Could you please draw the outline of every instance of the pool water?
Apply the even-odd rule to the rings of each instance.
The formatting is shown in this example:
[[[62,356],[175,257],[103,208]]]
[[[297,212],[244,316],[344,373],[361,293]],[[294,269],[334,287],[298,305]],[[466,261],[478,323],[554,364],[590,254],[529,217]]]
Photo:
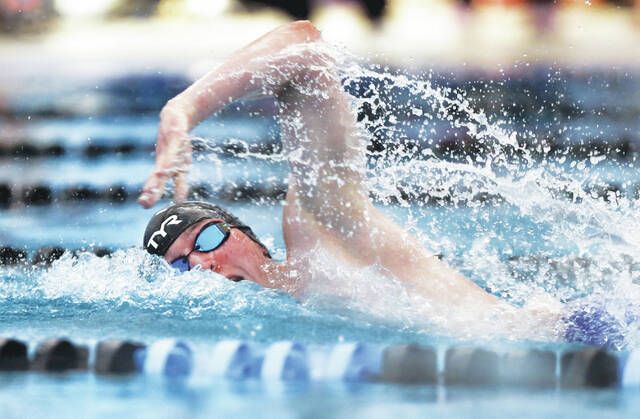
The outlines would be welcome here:
[[[492,389],[478,390],[458,389],[450,390],[421,386],[399,386],[375,384],[362,385],[320,384],[283,386],[275,389],[257,382],[237,383],[214,381],[192,385],[159,382],[141,377],[122,379],[95,378],[89,375],[70,374],[63,377],[35,376],[4,377],[2,383],[2,417],[66,416],[73,413],[88,417],[101,417],[122,414],[132,417],[148,418],[191,417],[277,417],[288,418],[311,417],[362,418],[381,418],[399,415],[406,417],[493,417],[514,416],[526,418],[546,417],[557,418],[580,416],[585,418],[612,417],[632,417],[638,408],[638,399],[631,394],[613,390],[566,392],[560,393],[554,390],[507,391]]]
[[[542,289],[565,301],[607,289],[615,305],[634,297],[626,291],[638,282],[634,211],[640,177],[634,153],[639,149],[637,77],[632,74],[585,73],[568,70],[548,78],[544,69],[500,82],[478,82],[476,75],[428,75],[437,92],[426,95],[394,76],[397,93],[379,84],[377,94],[360,90],[385,78],[367,73],[355,81],[346,73],[346,88],[364,100],[384,95],[398,114],[368,121],[377,141],[390,146],[412,139],[427,157],[411,167],[411,150],[378,157],[370,147],[369,183],[377,206],[420,236],[426,245],[489,291],[522,305],[536,289]],[[0,336],[20,338],[33,346],[44,338],[64,336],[91,347],[104,338],[127,338],[149,343],[167,337],[183,339],[204,355],[217,340],[242,339],[264,345],[281,340],[296,340],[318,349],[340,342],[364,342],[382,345],[413,342],[444,348],[465,339],[438,335],[396,300],[398,316],[385,319],[360,304],[311,295],[299,300],[279,292],[260,288],[246,281],[236,284],[208,272],[193,271],[181,276],[140,249],[141,237],[150,213],[134,203],[135,194],[153,165],[152,151],[159,106],[188,83],[180,77],[137,76],[108,83],[92,97],[90,112],[66,107],[69,92],[82,92],[82,85],[15,99],[0,129],[2,137],[0,181],[12,189],[11,205],[0,210],[0,245],[25,249],[30,256],[41,246],[60,246],[72,250],[105,247],[115,251],[110,257],[98,257],[89,252],[63,256],[49,267],[0,266]],[[349,384],[334,382],[285,383],[233,382],[206,377],[169,381],[145,376],[99,377],[89,373],[50,375],[35,373],[0,374],[0,417],[72,416],[100,417],[118,414],[137,417],[421,417],[444,415],[455,417],[631,416],[640,406],[637,389],[592,390],[493,388],[453,388],[440,385],[407,386],[378,383]],[[232,153],[233,147],[277,143],[277,130],[269,101],[244,103],[207,122],[194,133],[205,144],[197,153],[191,181],[206,186],[209,199],[218,200],[252,226],[279,259],[285,256],[281,230],[282,204],[276,195],[267,200],[222,192],[266,188],[284,189],[287,167],[279,153]],[[514,130],[532,144],[529,151],[510,152],[507,135],[467,161],[463,135],[469,124],[485,129]],[[119,184],[131,193],[125,202],[69,199],[65,191],[78,184],[99,190]],[[439,94],[450,97],[451,89],[461,89],[473,106],[485,109],[494,122],[486,123],[460,109],[464,101],[433,99]],[[57,145],[65,151],[54,156],[16,152],[11,144]],[[42,205],[26,202],[23,190],[34,185],[47,185],[53,197]],[[537,342],[504,342],[489,338],[480,345],[569,348]],[[581,142],[600,144],[605,151],[596,153],[562,152]],[[422,100],[422,108],[431,109],[436,101],[438,118],[417,118],[421,111],[403,112]],[[589,260],[590,269],[567,276],[566,267],[576,258]],[[384,182],[390,174],[409,191],[404,196]],[[535,151],[541,138],[553,145],[553,151]],[[547,269],[527,270],[531,259]],[[381,280],[372,273],[363,273],[370,282]],[[488,155],[495,158],[491,166],[480,161]],[[452,151],[437,148],[448,140]],[[506,157],[506,164],[493,154],[496,150]],[[608,103],[622,96],[622,105]],[[112,144],[127,144],[118,152]],[[424,198],[424,189],[436,197]]]

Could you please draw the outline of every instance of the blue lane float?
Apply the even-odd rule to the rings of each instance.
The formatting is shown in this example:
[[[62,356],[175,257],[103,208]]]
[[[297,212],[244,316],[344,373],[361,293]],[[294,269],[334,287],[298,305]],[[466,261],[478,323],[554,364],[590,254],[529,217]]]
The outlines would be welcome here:
[[[253,346],[249,343],[238,340],[224,340],[216,344],[212,351],[208,366],[208,371],[212,376],[235,380],[243,380],[258,377],[260,370],[260,361]]]
[[[443,364],[439,364],[437,348],[413,344],[384,346],[361,343],[342,343],[309,351],[303,344],[293,341],[280,341],[267,346],[238,340],[219,341],[197,357],[191,346],[184,342],[173,339],[163,339],[147,345],[130,340],[107,340],[99,342],[92,348],[74,343],[66,339],[48,339],[37,344],[30,358],[27,344],[18,340],[0,338],[0,372],[31,371],[59,373],[88,370],[90,362],[92,370],[99,375],[140,374],[170,378],[187,378],[197,372],[199,376],[216,377],[235,380],[255,380],[287,382],[315,380],[353,382],[373,382],[479,387],[487,386],[585,388],[640,388],[640,351],[628,352],[615,352],[595,347],[588,347],[567,351],[561,354],[547,350],[514,348],[500,352],[474,347],[453,347],[446,350]]]
[[[272,381],[302,381],[310,379],[309,363],[306,348],[300,343],[289,341],[282,341],[271,344],[265,351],[260,371],[260,376],[263,380]]]
[[[176,378],[189,376],[193,369],[193,352],[187,344],[181,341],[173,339],[164,339],[156,342],[145,348],[141,348],[135,351],[133,355],[137,371],[150,375],[163,376],[171,378]]]
[[[333,347],[329,356],[326,369],[325,378],[331,380],[340,380],[350,382],[372,381],[378,377],[380,373],[382,364],[382,352],[379,348],[369,345],[361,343],[341,343]]]

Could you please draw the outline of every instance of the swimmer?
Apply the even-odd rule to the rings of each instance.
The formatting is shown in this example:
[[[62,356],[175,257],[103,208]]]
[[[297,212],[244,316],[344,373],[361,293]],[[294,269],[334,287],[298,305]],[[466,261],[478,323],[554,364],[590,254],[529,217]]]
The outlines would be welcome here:
[[[481,337],[500,335],[512,338],[557,339],[568,333],[564,306],[545,296],[524,307],[515,307],[487,292],[425,249],[418,239],[377,209],[369,200],[365,184],[365,142],[356,126],[356,117],[336,72],[335,63],[318,30],[309,22],[301,21],[284,25],[264,35],[240,50],[167,103],[160,113],[155,169],[146,182],[138,202],[148,209],[163,196],[167,180],[174,179],[176,204],[157,212],[151,219],[144,234],[144,249],[161,257],[178,270],[184,271],[197,267],[213,271],[235,281],[247,279],[264,286],[296,294],[298,285],[308,279],[321,277],[322,266],[315,266],[310,256],[319,248],[338,263],[356,269],[372,268],[401,283],[407,293],[418,296],[424,304],[426,320],[450,334]],[[277,99],[283,146],[288,157],[290,170],[282,227],[286,250],[286,261],[276,261],[248,226],[220,207],[204,202],[184,202],[187,191],[186,177],[192,156],[189,132],[203,120],[233,101],[257,94],[271,95]],[[381,295],[377,298],[395,298],[391,295]]]

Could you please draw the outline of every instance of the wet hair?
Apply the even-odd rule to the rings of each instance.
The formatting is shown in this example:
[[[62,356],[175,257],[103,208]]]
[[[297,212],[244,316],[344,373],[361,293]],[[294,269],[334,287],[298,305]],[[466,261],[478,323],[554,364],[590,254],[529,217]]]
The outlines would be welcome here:
[[[240,230],[250,239],[256,243],[263,249],[265,256],[272,258],[267,248],[258,238],[249,226],[245,224],[236,216],[219,206],[204,201],[189,201],[172,205],[155,213],[148,222],[143,239],[143,246],[146,251],[152,254],[163,256],[179,236],[191,226],[203,220],[213,218],[222,220],[229,225]]]

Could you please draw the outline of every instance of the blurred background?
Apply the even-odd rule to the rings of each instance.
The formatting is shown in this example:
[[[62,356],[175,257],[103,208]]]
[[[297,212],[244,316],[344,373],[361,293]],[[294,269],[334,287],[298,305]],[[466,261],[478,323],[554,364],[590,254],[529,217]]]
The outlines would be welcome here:
[[[382,306],[399,314],[379,325],[368,307],[309,299],[304,304],[242,284],[236,285],[194,273],[176,278],[149,262],[138,248],[150,213],[134,202],[144,181],[153,168],[158,115],[164,103],[240,47],[281,24],[297,19],[311,19],[326,39],[353,52],[364,64],[346,78],[345,89],[360,99],[359,119],[370,129],[369,161],[375,201],[414,233],[426,232],[425,244],[488,290],[521,305],[540,288],[567,302],[596,290],[621,301],[612,313],[628,313],[626,281],[640,283],[640,259],[637,206],[640,187],[640,0],[0,0],[0,335],[36,340],[51,336],[69,336],[80,341],[119,336],[145,341],[168,336],[203,342],[226,338],[265,342],[294,338],[302,342],[424,342],[431,338],[403,297]],[[279,260],[285,257],[281,226],[282,199],[286,190],[287,166],[280,157],[273,101],[261,99],[232,105],[194,130],[196,158],[190,197],[215,200],[251,225]],[[31,407],[63,412],[85,405],[87,411],[111,412],[116,397],[128,414],[152,407],[155,416],[190,417],[199,409],[231,404],[235,416],[249,407],[257,418],[277,399],[271,391],[266,399],[244,390],[229,398],[230,387],[216,386],[214,392],[141,393],[137,386],[121,387],[122,381],[66,381],[67,386],[53,392],[52,384],[9,379],[0,393],[20,418]],[[557,391],[551,387],[549,398],[512,397],[474,391],[469,403],[456,393],[410,388],[399,404],[387,387],[375,387],[372,394],[345,385],[347,398],[304,397],[298,392],[287,393],[293,407],[314,414],[340,408],[351,417],[354,403],[367,404],[366,417],[429,399],[428,403],[451,400],[466,410],[490,406],[498,418],[523,400],[547,418],[549,406],[560,406]],[[622,406],[632,411],[637,406],[613,392],[583,395],[583,412],[603,417]],[[367,270],[352,277],[336,268],[336,280],[369,294],[382,292]],[[104,259],[82,254],[75,260],[67,257],[47,271],[21,267],[45,266],[63,255],[65,249],[88,249]],[[421,83],[428,81],[433,90],[407,88],[405,75]],[[575,411],[577,393],[571,392],[561,412]],[[405,162],[414,155],[427,162],[416,171]],[[514,138],[527,151],[523,156],[511,152]],[[600,414],[591,410],[596,400],[608,410]],[[168,398],[185,408],[166,410]],[[491,177],[478,168],[491,162]],[[424,416],[424,404],[413,410]]]
[[[184,61],[217,59],[272,27],[293,19],[309,19],[320,28],[327,39],[344,45],[359,54],[378,54],[383,59],[401,64],[410,63],[437,65],[477,65],[492,66],[523,59],[567,63],[628,63],[638,56],[638,31],[640,27],[640,7],[636,0],[581,1],[565,0],[299,0],[139,0],[132,1],[98,0],[90,2],[71,0],[2,0],[0,4],[3,62],[14,65],[26,64],[27,58],[58,61],[54,69],[84,63],[126,61],[129,65],[179,65]]]
[[[0,229],[1,243],[32,247],[45,243],[75,244],[86,239],[89,221],[84,225],[60,231],[41,228],[39,235],[20,235],[12,227],[19,223],[57,216],[48,208],[62,208],[57,214],[64,219],[68,207],[80,202],[110,205],[127,204],[132,213],[124,234],[101,235],[101,244],[115,246],[137,244],[147,213],[135,211],[134,197],[152,166],[158,112],[165,102],[234,51],[270,29],[293,19],[310,19],[330,41],[391,72],[396,70],[434,81],[440,87],[457,89],[477,108],[530,142],[580,158],[603,152],[613,162],[633,162],[640,147],[640,90],[637,74],[640,61],[640,0],[581,1],[515,0],[181,0],[0,0],[0,208],[6,210]],[[233,106],[198,129],[196,135],[207,138],[222,158],[217,171],[200,171],[207,184],[194,184],[194,196],[255,203],[264,197],[281,198],[286,186],[281,182],[287,167],[263,160],[248,173],[245,159],[233,159],[249,145],[261,152],[278,152],[278,129],[270,115],[274,108],[264,101]],[[449,125],[432,129],[430,137],[446,159],[455,157],[445,152],[483,153],[465,131]],[[640,177],[631,169],[615,165],[605,176],[607,183],[597,194],[626,193],[635,199],[640,189]],[[425,125],[409,113],[402,117],[402,104],[396,103],[396,117],[407,119],[408,138],[423,140],[417,130]],[[95,214],[95,206],[84,214]]]
[[[40,112],[95,114],[108,105],[87,94],[63,98],[56,105],[42,103],[57,89],[68,91],[76,86],[92,86],[97,91],[106,87],[95,82],[118,77],[153,73],[176,76],[191,80],[201,75],[230,53],[275,26],[294,19],[309,19],[321,29],[325,38],[373,61],[418,71],[430,70],[481,71],[495,78],[506,72],[515,73],[532,72],[532,66],[630,70],[640,62],[640,0],[555,0],[290,0],[96,0],[89,2],[78,0],[0,0],[0,114],[8,116],[24,111],[34,115]],[[136,102],[147,102],[150,109],[157,110],[167,96],[154,85],[154,90],[136,98]],[[149,94],[161,96],[154,101]]]
[[[610,312],[624,317],[633,296],[625,285],[640,284],[640,172],[637,166],[640,153],[640,0],[0,0],[0,335],[33,340],[65,335],[81,342],[121,336],[148,342],[167,335],[203,343],[226,338],[266,342],[288,339],[311,343],[431,341],[422,311],[379,286],[373,269],[350,273],[327,262],[327,276],[366,295],[380,295],[381,310],[364,302],[315,299],[312,291],[302,305],[283,295],[196,272],[177,277],[140,249],[144,228],[152,212],[134,202],[153,165],[158,115],[164,103],[240,47],[277,26],[295,19],[310,19],[328,40],[353,52],[363,63],[345,70],[344,88],[353,95],[364,127],[370,129],[368,182],[376,203],[450,263],[490,292],[522,305],[540,289],[566,302],[599,290],[616,304]],[[336,386],[343,398],[327,397],[324,389],[313,385],[290,392],[279,402],[280,388],[213,386],[210,392],[105,380],[9,376],[0,383],[0,417],[30,417],[25,408],[65,412],[82,406],[85,412],[112,412],[116,402],[128,416],[189,417],[227,405],[234,417],[249,408],[255,418],[274,406],[293,406],[289,417],[326,412],[335,417],[354,417],[354,404],[366,418],[407,405],[423,417],[427,403],[436,403],[436,414],[443,417],[443,400],[473,418],[483,406],[496,418],[531,405],[532,417],[550,417],[549,409],[607,418],[622,408],[637,413],[637,393],[622,391],[559,393],[555,387],[534,395],[472,390],[472,395],[412,386],[398,396],[395,388]],[[234,103],[195,129],[191,197],[215,200],[248,222],[278,260],[285,258],[281,216],[288,169],[281,155],[273,102],[267,98]],[[64,256],[65,249],[94,251],[74,258]],[[379,323],[380,313],[399,313]]]

